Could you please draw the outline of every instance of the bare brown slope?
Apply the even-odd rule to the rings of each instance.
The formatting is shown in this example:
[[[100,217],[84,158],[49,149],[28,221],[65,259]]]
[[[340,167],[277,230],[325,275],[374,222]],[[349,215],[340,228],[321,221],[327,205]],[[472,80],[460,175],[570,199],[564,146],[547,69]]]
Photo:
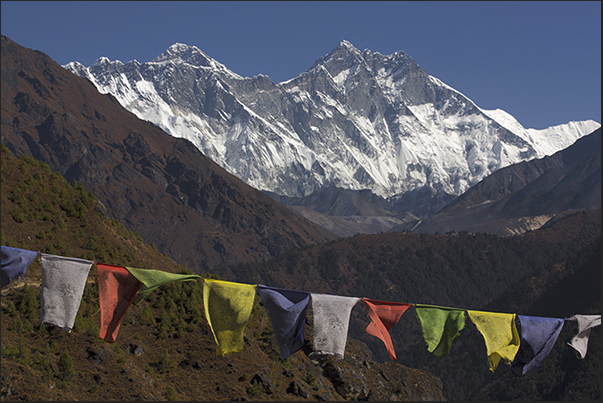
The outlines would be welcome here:
[[[331,239],[335,236],[305,219],[234,177],[207,158],[187,140],[174,138],[152,124],[141,120],[126,110],[110,95],[101,95],[90,82],[67,71],[43,53],[22,47],[2,36],[2,54],[2,141],[14,155],[24,153],[48,164],[70,181],[79,181],[96,194],[110,216],[120,221],[181,264],[186,264],[194,272],[215,271],[228,264],[249,261],[261,261],[293,248],[303,247]],[[219,273],[229,279],[230,273]]]

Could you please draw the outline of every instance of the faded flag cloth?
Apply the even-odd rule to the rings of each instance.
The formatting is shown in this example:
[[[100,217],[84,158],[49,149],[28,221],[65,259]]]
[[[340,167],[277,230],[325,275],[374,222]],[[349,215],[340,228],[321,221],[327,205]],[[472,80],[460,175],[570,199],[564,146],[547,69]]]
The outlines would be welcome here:
[[[565,320],[576,321],[578,324],[578,332],[568,344],[576,350],[576,354],[579,358],[584,359],[586,355],[587,351],[590,332],[592,328],[601,325],[601,315],[583,315],[577,314]]]
[[[258,285],[256,291],[260,298],[268,314],[279,349],[280,359],[283,360],[302,348],[304,341],[304,334],[307,310],[309,305],[310,295],[308,292],[296,291]]]
[[[551,318],[516,315],[519,320],[520,347],[511,365],[513,374],[520,376],[523,375],[535,367],[546,358],[552,349],[564,325],[564,319]]]
[[[396,355],[391,336],[389,332],[398,322],[400,318],[412,304],[391,302],[362,298],[364,302],[371,321],[365,330],[366,333],[374,336],[382,340],[385,345],[391,360],[396,360]]]
[[[3,287],[12,281],[17,277],[22,277],[25,275],[27,267],[31,264],[38,254],[38,252],[1,245],[1,252],[0,275],[0,287]]]
[[[505,360],[509,364],[512,362],[519,348],[519,337],[515,323],[515,314],[498,313],[468,310],[467,313],[484,338],[491,371],[495,371],[501,358]]]
[[[362,299],[360,298],[311,293],[311,304],[314,317],[313,343],[314,351],[311,355],[318,354],[329,354],[334,355],[340,358],[344,357],[347,340],[349,321],[352,308]]]
[[[59,256],[41,253],[42,276],[40,321],[53,324],[70,331],[73,327],[87,280],[93,261],[75,258]]]
[[[178,274],[151,269],[142,269],[127,267],[125,268],[140,281],[143,283],[135,298],[133,303],[137,305],[149,294],[157,288],[168,283],[179,281],[188,281],[201,279],[202,277],[198,275],[194,275]]]
[[[115,342],[119,331],[120,325],[126,313],[143,283],[141,282],[124,267],[97,263],[97,278],[99,290],[99,299],[101,318],[99,337],[108,342]]]
[[[429,352],[439,357],[444,357],[450,352],[452,341],[460,335],[460,331],[465,327],[465,311],[460,309],[429,305],[419,304],[415,304],[415,311],[421,323],[424,338],[427,344],[427,348]]]
[[[216,342],[216,354],[225,355],[234,352],[238,352],[243,349],[244,337],[244,331],[250,316],[255,296],[256,285],[252,285],[218,280],[204,279],[203,288],[203,293],[205,313]]]

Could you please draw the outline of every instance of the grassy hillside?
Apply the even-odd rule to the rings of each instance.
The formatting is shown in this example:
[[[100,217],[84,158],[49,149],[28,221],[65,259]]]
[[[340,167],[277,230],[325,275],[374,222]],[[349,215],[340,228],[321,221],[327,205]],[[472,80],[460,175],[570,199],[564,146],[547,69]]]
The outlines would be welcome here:
[[[353,339],[348,340],[345,360],[336,362],[330,358],[312,360],[307,356],[312,350],[312,316],[308,315],[305,348],[281,362],[270,322],[258,297],[245,331],[244,351],[217,357],[215,341],[204,315],[202,280],[168,284],[153,292],[138,306],[132,305],[125,316],[116,343],[108,343],[99,338],[100,309],[95,265],[91,269],[72,332],[68,333],[53,325],[39,322],[41,265],[39,257],[28,268],[24,281],[16,279],[1,290],[1,399],[35,401],[64,400],[104,401],[153,400],[353,400],[370,396],[377,400],[442,400],[441,381],[431,374],[392,363],[375,363],[366,345]],[[44,164],[25,156],[14,158],[2,146],[1,165],[1,212],[3,245],[106,263],[184,273],[191,271],[177,264],[103,213],[103,206],[79,183],[70,184]],[[206,273],[204,277],[217,277]]]

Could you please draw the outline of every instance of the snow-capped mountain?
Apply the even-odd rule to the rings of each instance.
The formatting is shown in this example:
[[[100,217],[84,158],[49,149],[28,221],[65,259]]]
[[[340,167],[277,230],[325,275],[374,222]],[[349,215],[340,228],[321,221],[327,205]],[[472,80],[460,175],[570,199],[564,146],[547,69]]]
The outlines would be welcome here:
[[[311,68],[293,79],[276,84],[264,75],[242,78],[195,47],[177,43],[148,63],[111,61],[103,56],[87,68],[78,62],[68,63],[65,68],[92,81],[101,93],[110,93],[126,108],[142,119],[150,121],[174,136],[186,138],[225,169],[255,188],[303,203],[305,197],[333,187],[349,190],[368,190],[389,201],[398,212],[425,216],[432,213],[479,181],[502,167],[551,154],[567,147],[576,140],[601,126],[595,121],[575,122],[542,130],[525,129],[509,114],[501,110],[483,110],[461,93],[426,72],[409,56],[401,51],[388,56],[368,50],[360,51],[347,41],[342,41],[335,49],[315,62]]]

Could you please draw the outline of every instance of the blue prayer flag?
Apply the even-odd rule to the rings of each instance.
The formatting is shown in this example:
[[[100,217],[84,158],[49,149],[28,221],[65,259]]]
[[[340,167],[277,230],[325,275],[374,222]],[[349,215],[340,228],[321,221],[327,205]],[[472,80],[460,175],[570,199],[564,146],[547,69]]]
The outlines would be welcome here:
[[[279,349],[280,357],[283,360],[302,348],[304,341],[305,320],[309,302],[310,294],[306,292],[282,289],[261,285],[257,285],[256,292],[260,297],[264,306],[268,313]]]
[[[564,325],[564,319],[549,318],[518,315],[519,321],[519,331],[521,335],[519,349],[511,365],[513,373],[519,376],[523,375],[535,367],[546,358],[552,349]]]
[[[18,276],[24,277],[27,268],[37,256],[39,252],[36,252],[18,248],[10,247],[2,245],[1,250],[0,287],[3,287],[11,282],[15,278]]]

